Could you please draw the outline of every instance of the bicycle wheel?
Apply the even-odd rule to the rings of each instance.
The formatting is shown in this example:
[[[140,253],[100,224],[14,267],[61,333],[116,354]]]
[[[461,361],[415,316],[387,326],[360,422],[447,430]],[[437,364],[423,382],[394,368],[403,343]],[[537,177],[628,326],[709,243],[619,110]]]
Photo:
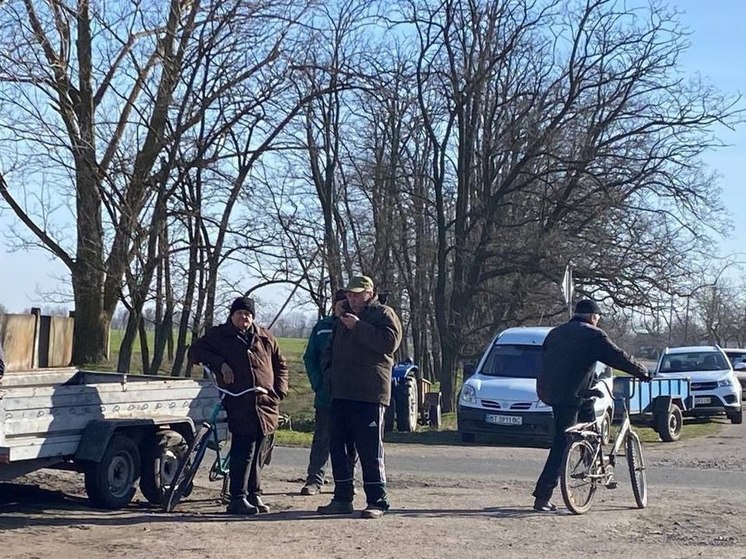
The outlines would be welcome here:
[[[583,514],[590,509],[597,487],[595,452],[593,447],[587,440],[574,440],[566,450],[563,457],[563,466],[560,479],[561,490],[564,502],[568,509],[575,514]]]
[[[630,431],[625,440],[625,445],[626,455],[633,492],[637,506],[641,509],[646,507],[648,498],[645,467],[641,444],[638,435]]]
[[[209,442],[209,434],[213,428],[205,423],[189,445],[189,450],[184,458],[179,464],[171,484],[166,493],[164,501],[164,511],[171,512],[183,497],[187,496],[193,486],[192,483],[197,471],[204,456]]]

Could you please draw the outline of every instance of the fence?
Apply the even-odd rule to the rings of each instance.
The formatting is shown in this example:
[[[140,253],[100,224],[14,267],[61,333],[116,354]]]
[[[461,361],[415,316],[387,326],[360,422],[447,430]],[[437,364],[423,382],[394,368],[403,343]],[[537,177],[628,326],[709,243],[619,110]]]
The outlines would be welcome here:
[[[72,360],[72,350],[74,319],[60,316],[42,316],[39,308],[33,308],[30,314],[25,315],[15,314],[0,314],[0,341],[4,350],[6,371],[29,370],[38,368],[61,367],[69,366]]]

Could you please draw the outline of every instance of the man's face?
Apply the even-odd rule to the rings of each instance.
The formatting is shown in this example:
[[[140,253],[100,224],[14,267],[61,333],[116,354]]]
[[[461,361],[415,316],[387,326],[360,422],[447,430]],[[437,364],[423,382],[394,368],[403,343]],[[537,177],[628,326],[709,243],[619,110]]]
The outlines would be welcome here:
[[[231,321],[234,326],[239,330],[244,331],[248,329],[253,323],[253,315],[249,311],[243,310],[237,310],[231,314]]]
[[[373,295],[372,291],[364,291],[362,292],[347,292],[347,299],[350,306],[355,313],[361,312],[365,307],[367,303],[372,299]]]
[[[595,326],[597,326],[600,319],[600,315],[595,313],[591,315],[591,323]]]

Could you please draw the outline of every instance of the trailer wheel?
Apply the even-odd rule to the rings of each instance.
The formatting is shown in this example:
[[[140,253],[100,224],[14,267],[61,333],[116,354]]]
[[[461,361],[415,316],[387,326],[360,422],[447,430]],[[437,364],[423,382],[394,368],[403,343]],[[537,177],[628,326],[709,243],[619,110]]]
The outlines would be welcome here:
[[[142,456],[140,487],[141,492],[150,503],[158,505],[162,504],[166,489],[173,481],[174,475],[180,461],[185,456],[189,446],[181,434],[172,430],[166,430],[155,434],[155,436],[147,440]]]
[[[396,426],[398,431],[403,432],[412,432],[416,430],[418,415],[418,400],[416,379],[413,377],[408,377],[397,387],[396,408]]]
[[[683,415],[679,406],[672,403],[667,413],[658,413],[656,420],[656,429],[664,442],[670,442],[677,441],[680,437],[683,424]]]
[[[132,439],[124,435],[118,434],[111,438],[103,455],[100,462],[89,464],[85,471],[85,486],[88,497],[94,506],[112,510],[124,507],[131,501],[136,491],[136,486],[140,473],[141,460],[137,445]]]

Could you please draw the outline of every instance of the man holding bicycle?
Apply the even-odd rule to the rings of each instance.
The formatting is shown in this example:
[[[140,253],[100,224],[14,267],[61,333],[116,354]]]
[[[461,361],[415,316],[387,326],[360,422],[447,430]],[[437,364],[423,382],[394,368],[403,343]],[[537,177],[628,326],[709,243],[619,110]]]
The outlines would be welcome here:
[[[595,414],[592,401],[584,400],[578,395],[590,387],[594,379],[595,364],[599,361],[611,367],[625,372],[647,382],[651,379],[647,369],[611,341],[607,334],[597,326],[601,315],[599,307],[595,301],[587,299],[577,302],[572,320],[551,330],[543,343],[543,365],[537,379],[537,392],[540,399],[552,407],[554,419],[554,434],[551,448],[545,464],[534,490],[534,510],[545,512],[557,509],[550,501],[552,494],[559,481],[563,457],[567,444],[565,430],[580,421],[595,421]]]
[[[255,312],[254,300],[248,297],[239,297],[232,302],[228,321],[209,330],[190,347],[189,355],[193,362],[206,365],[213,371],[219,371],[218,381],[221,386],[231,392],[240,393],[252,387],[263,387],[267,393],[252,392],[239,396],[226,395],[222,402],[227,414],[229,430],[232,436],[230,454],[230,489],[231,501],[227,509],[228,514],[250,515],[259,512],[269,512],[269,507],[260,499],[261,479],[265,446],[271,441],[270,437],[277,428],[279,417],[279,403],[288,393],[288,367],[285,359],[281,354],[276,340],[271,333],[254,322]]]

